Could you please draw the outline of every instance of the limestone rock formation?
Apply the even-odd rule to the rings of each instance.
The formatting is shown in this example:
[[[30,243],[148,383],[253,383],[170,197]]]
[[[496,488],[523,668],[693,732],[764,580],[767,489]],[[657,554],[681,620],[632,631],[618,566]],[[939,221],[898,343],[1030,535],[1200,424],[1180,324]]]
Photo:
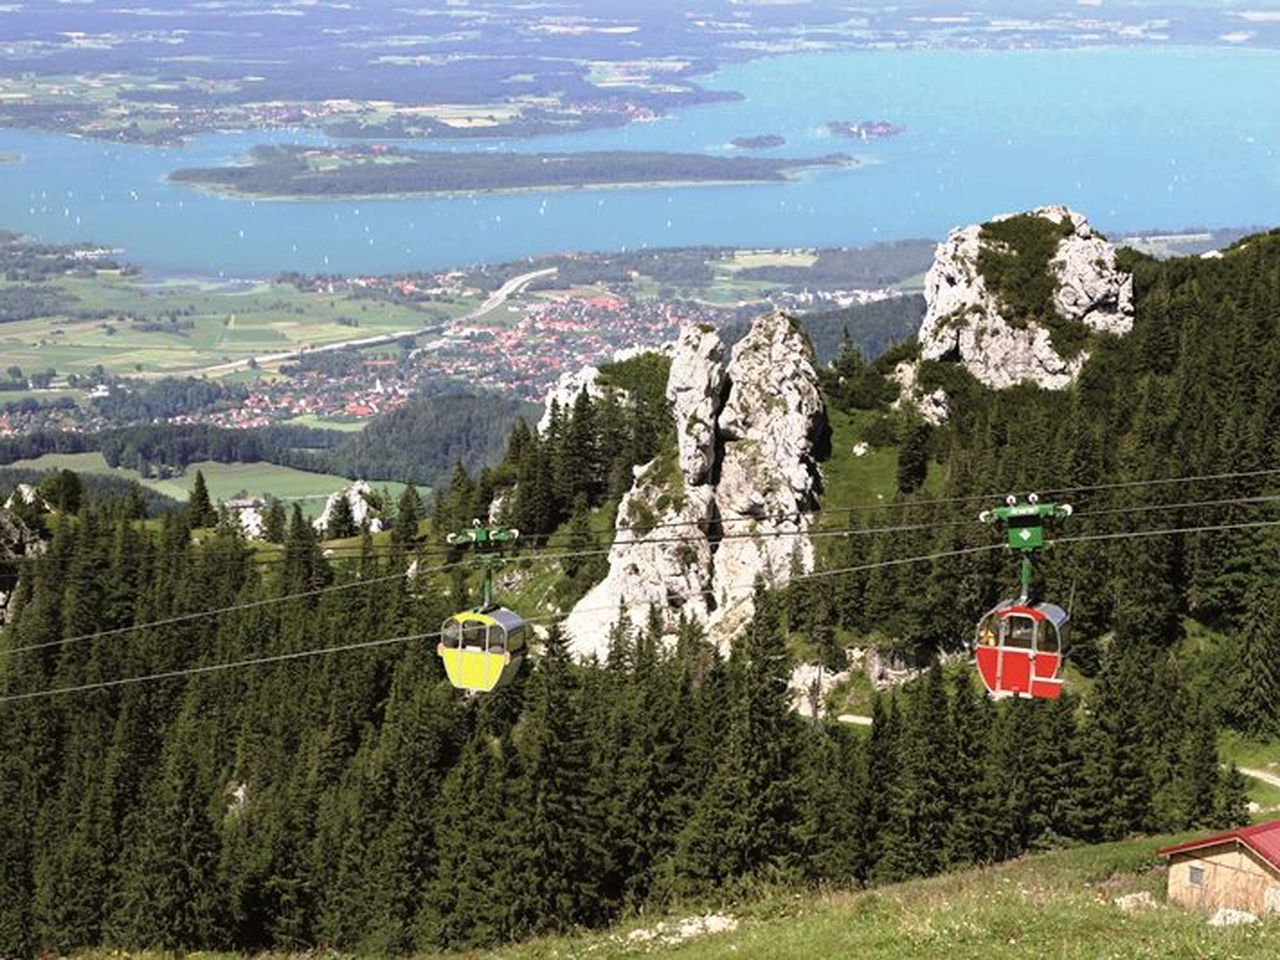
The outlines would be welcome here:
[[[537,427],[539,433],[545,434],[550,426],[553,406],[557,405],[561,411],[570,410],[582,390],[586,389],[590,398],[595,399],[601,396],[603,391],[597,383],[600,371],[597,367],[587,366],[575,372],[571,371],[562,374],[547,394],[544,404],[544,411]]]
[[[813,546],[807,534],[810,513],[816,508],[820,482],[817,462],[827,423],[811,348],[802,330],[787,315],[777,312],[758,318],[745,338],[735,345],[727,373],[732,387],[718,422],[723,447],[716,497],[725,536],[716,553],[717,609],[712,621],[714,637],[724,641],[746,626],[753,612],[751,586],[758,573],[774,583],[787,581],[794,566],[807,570],[813,566]]]
[[[621,501],[608,575],[578,603],[564,624],[578,654],[604,653],[609,629],[622,609],[639,626],[656,609],[668,631],[674,630],[682,615],[706,623],[713,640],[725,644],[745,626],[752,614],[751,590],[758,574],[773,584],[786,581],[794,567],[812,567],[813,547],[806,533],[821,483],[817,464],[828,427],[809,344],[800,329],[782,313],[759,318],[724,367],[724,346],[713,330],[697,327],[685,328],[675,345],[667,388],[677,432],[677,451],[636,469],[634,485]]]
[[[382,521],[376,514],[368,499],[373,495],[373,488],[367,481],[357,480],[348,487],[329,496],[322,513],[312,523],[314,529],[322,534],[327,530],[334,510],[339,499],[345,497],[350,507],[353,520],[358,528],[363,527],[367,524],[370,531],[376,533],[382,531]]]
[[[1055,347],[1050,330],[1033,320],[1015,322],[998,292],[990,289],[978,265],[983,250],[1008,250],[1001,242],[983,236],[981,224],[955,229],[939,247],[924,286],[928,309],[919,333],[923,360],[958,360],[982,383],[999,390],[1027,380],[1049,389],[1062,389],[1072,383],[1089,356],[1087,350],[1065,354]],[[1029,213],[1061,227],[1057,247],[1047,264],[1056,285],[1052,298],[1053,309],[1064,324],[1081,325],[1090,331],[1122,335],[1131,331],[1134,313],[1132,276],[1117,268],[1114,247],[1095,233],[1084,216],[1063,206],[1040,207]],[[1003,221],[1019,215],[1004,215],[994,220]]]
[[[722,404],[725,373],[723,364],[724,347],[713,327],[689,326],[682,331],[673,354],[667,389],[667,396],[676,426],[680,469],[687,482],[698,485],[710,482],[716,451],[716,415]]]
[[[7,625],[11,617],[11,604],[14,588],[17,584],[19,564],[23,558],[43,553],[46,546],[37,533],[17,516],[6,509],[0,509],[0,627]]]

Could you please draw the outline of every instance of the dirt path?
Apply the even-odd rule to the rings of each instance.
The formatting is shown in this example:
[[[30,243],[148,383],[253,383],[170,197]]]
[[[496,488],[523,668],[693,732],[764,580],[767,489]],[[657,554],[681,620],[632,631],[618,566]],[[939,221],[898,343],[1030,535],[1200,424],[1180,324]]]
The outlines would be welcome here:
[[[1270,785],[1280,788],[1280,775],[1256,768],[1238,767],[1237,769],[1246,776],[1260,780]]]

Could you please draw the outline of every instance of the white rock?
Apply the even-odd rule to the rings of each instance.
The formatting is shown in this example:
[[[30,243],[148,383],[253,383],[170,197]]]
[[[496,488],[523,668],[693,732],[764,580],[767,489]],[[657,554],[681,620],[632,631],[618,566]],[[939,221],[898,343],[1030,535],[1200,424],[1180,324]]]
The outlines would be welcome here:
[[[249,508],[238,511],[238,518],[241,529],[245,537],[250,540],[258,540],[263,539],[265,530],[265,520],[260,509],[256,508]]]
[[[1220,927],[1250,924],[1258,922],[1258,918],[1255,914],[1245,911],[1226,908],[1221,908],[1208,921],[1211,926]]]
[[[866,456],[870,451],[870,445],[866,442],[858,442],[852,449],[853,456],[860,458]]]
[[[910,406],[928,423],[935,426],[945,423],[950,415],[949,401],[945,391],[939,388],[927,393],[918,384],[919,366],[914,362],[904,361],[897,365],[892,376],[899,386],[899,397],[891,404],[895,410]]]
[[[314,529],[323,535],[327,529],[333,512],[339,499],[345,497],[350,505],[353,519],[357,528],[362,528],[367,522],[370,532],[376,533],[382,531],[382,522],[375,514],[366,497],[374,492],[372,487],[367,481],[357,480],[348,487],[329,496],[322,512],[312,523]]]
[[[939,247],[924,285],[928,309],[919,334],[923,360],[957,359],[982,383],[999,390],[1027,380],[1049,389],[1061,389],[1073,382],[1088,356],[1086,350],[1066,359],[1053,348],[1049,331],[1033,322],[1020,329],[1006,322],[997,295],[988,290],[977,266],[982,247],[981,224],[955,229]],[[1117,269],[1114,248],[1094,233],[1084,216],[1063,206],[1035,208],[1031,214],[1059,223],[1070,222],[1073,232],[1061,239],[1050,266],[1059,282],[1054,298],[1055,311],[1064,319],[1082,322],[1094,331],[1122,335],[1131,331],[1134,313],[1132,276]],[[999,221],[1015,215],[1011,214],[994,218]]]
[[[808,341],[797,323],[778,311],[758,318],[747,335],[734,348],[727,372],[731,388],[718,422],[723,451],[716,497],[725,537],[715,551],[716,609],[710,623],[712,639],[724,646],[751,620],[754,610],[751,588],[758,575],[774,586],[788,581],[793,569],[810,570],[813,565],[813,544],[807,534],[821,485],[816,461],[818,440],[826,425],[825,411]]]
[[[849,671],[838,672],[823,668],[818,664],[801,663],[795,666],[788,684],[793,708],[802,716],[809,718],[816,717],[820,718],[825,715],[825,699],[832,690],[850,677]]]
[[[601,654],[607,649],[609,628],[622,608],[637,626],[646,623],[651,607],[657,609],[667,630],[674,631],[683,615],[705,623],[712,640],[724,646],[746,626],[753,612],[752,586],[759,575],[772,585],[786,582],[793,568],[811,569],[814,546],[806,534],[820,483],[815,448],[827,425],[808,340],[792,320],[779,313],[759,318],[735,349],[727,369],[722,367],[723,349],[715,333],[695,327],[684,330],[676,344],[667,390],[678,429],[679,457],[674,470],[653,463],[637,469],[635,484],[621,502],[608,576],[577,604],[565,623],[576,654]],[[671,542],[673,531],[678,531],[682,541]],[[707,536],[718,528],[725,537]]]
[[[614,543],[609,552],[609,574],[583,597],[565,620],[564,626],[574,652],[580,656],[606,655],[610,629],[624,610],[634,626],[644,626],[653,608],[661,615],[665,629],[674,632],[682,615],[705,623],[712,594],[712,555],[707,533],[712,521],[713,489],[707,485],[681,490],[654,481],[655,462],[641,467],[635,484],[620,502]],[[678,530],[682,542],[672,542],[672,529]],[[653,528],[641,532],[650,523]]]
[[[51,506],[34,485],[23,483],[18,483],[3,505],[3,509],[11,510],[19,504],[34,506],[41,512],[46,512],[50,510]]]
[[[590,398],[595,399],[603,396],[604,391],[597,382],[600,371],[595,366],[587,366],[578,371],[563,373],[550,390],[544,402],[544,412],[536,428],[540,434],[546,434],[551,422],[553,404],[558,404],[562,415],[571,411],[578,396],[585,388]]]
[[[1148,891],[1142,891],[1118,897],[1114,901],[1115,906],[1123,912],[1129,913],[1149,909],[1156,908],[1158,904],[1153,895]]]
[[[671,406],[677,434],[680,469],[687,483],[697,485],[709,482],[715,457],[716,419],[722,400],[722,392],[725,380],[723,344],[714,329],[700,326],[687,326],[682,330],[673,353],[666,394]]]
[[[634,930],[626,938],[626,942],[631,945],[650,943],[665,945],[673,945],[702,936],[731,932],[737,928],[739,922],[734,917],[714,914],[689,918],[684,920],[661,923],[653,927]]]

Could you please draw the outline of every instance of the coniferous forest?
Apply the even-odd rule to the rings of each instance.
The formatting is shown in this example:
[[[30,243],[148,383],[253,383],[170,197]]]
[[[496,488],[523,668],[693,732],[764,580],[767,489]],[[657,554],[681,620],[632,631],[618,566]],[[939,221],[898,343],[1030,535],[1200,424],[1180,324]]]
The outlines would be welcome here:
[[[726,656],[689,623],[668,643],[647,623],[616,625],[603,662],[574,663],[554,622],[514,683],[489,697],[465,699],[447,685],[433,647],[441,619],[475,600],[437,538],[517,485],[508,509],[533,533],[548,532],[611,500],[628,466],[662,454],[668,439],[646,361],[626,369],[635,403],[580,399],[544,437],[518,425],[503,463],[474,479],[462,468],[438,499],[431,543],[398,533],[390,546],[326,559],[311,527],[295,510],[278,554],[253,551],[225,519],[193,543],[194,512],[171,512],[145,526],[130,503],[86,496],[76,512],[52,516],[48,552],[24,562],[0,646],[0,955],[22,955],[94,945],[256,949],[324,946],[375,953],[475,946],[610,920],[681,901],[745,896],[762,884],[856,886],[893,881],[1057,845],[1243,821],[1243,780],[1218,762],[1217,731],[1226,724],[1262,737],[1280,733],[1280,538],[1271,522],[1280,450],[1280,234],[1248,239],[1221,259],[1159,262],[1125,254],[1136,279],[1139,314],[1128,338],[1100,343],[1074,390],[988,392],[954,366],[924,368],[953,397],[951,424],[932,429],[891,410],[852,347],[824,375],[829,401],[913,453],[896,506],[841,514],[830,522],[862,533],[823,542],[815,574],[776,592],[758,588],[755,620]],[[1070,602],[1076,631],[1071,654],[1085,692],[1054,702],[990,702],[959,664],[931,669],[901,691],[875,699],[870,733],[793,713],[787,686],[795,645],[884,639],[916,653],[962,649],[978,617],[1013,586],[1010,558],[993,551],[890,566],[886,562],[990,543],[973,516],[995,493],[1062,490],[1079,511],[1044,565],[1046,593]],[[1180,642],[1192,621],[1223,637],[1211,684]],[[563,476],[565,452],[595,468]],[[919,463],[942,480],[922,492]]]

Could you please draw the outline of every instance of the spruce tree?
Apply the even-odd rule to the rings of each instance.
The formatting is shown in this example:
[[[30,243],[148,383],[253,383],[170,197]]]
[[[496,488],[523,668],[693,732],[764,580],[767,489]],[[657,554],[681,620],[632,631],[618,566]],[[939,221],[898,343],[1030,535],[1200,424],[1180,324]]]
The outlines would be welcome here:
[[[187,508],[190,527],[197,528],[212,527],[217,521],[217,514],[212,504],[205,480],[202,471],[197,469]]]

